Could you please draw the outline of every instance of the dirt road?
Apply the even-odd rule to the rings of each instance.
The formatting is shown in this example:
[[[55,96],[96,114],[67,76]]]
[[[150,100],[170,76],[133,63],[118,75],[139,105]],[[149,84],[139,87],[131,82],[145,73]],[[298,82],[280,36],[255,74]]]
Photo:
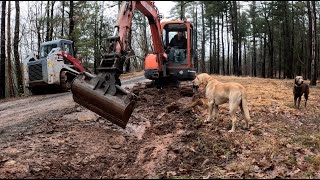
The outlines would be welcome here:
[[[136,107],[130,119],[126,129],[122,129],[88,110],[74,103],[70,93],[36,96],[24,99],[0,103],[0,178],[132,178],[285,178],[320,178],[319,166],[320,162],[320,124],[318,120],[320,116],[320,87],[312,87],[307,108],[296,109],[292,107],[292,81],[244,77],[214,76],[219,80],[225,82],[232,81],[240,83],[246,88],[251,119],[250,129],[244,129],[241,112],[236,114],[240,121],[234,134],[227,133],[231,126],[227,103],[220,107],[217,121],[207,123],[203,122],[207,115],[207,109],[200,106],[187,110],[185,107],[192,102],[192,97],[187,97],[181,94],[177,88],[165,88],[160,90],[146,87],[143,83],[133,87],[130,81],[123,81],[123,86],[131,87],[133,92],[138,95]],[[144,78],[137,77],[132,82],[138,82]]]
[[[79,105],[74,102],[71,91],[66,93],[52,94],[40,95],[32,96],[17,100],[9,101],[0,104],[0,133],[6,129],[10,129],[10,127],[16,128],[22,126],[20,125],[27,124],[30,120],[37,119],[42,119],[53,112],[58,112],[78,107]],[[126,79],[122,81],[122,86],[125,88],[132,88],[135,84],[139,82],[141,83],[150,81],[141,76]],[[82,113],[78,114],[70,118],[80,119],[97,118],[98,116],[94,113],[86,109],[84,109]]]
[[[0,130],[8,126],[12,126],[23,122],[24,121],[28,121],[29,118],[37,116],[41,117],[42,116],[51,111],[57,111],[74,107],[77,105],[73,100],[71,92],[65,92],[67,93],[53,94],[41,95],[33,96],[18,100],[5,102],[0,104]],[[150,80],[145,79],[144,76],[139,76],[128,79],[122,81],[122,86],[126,88],[132,88],[135,83],[140,82],[147,82]]]

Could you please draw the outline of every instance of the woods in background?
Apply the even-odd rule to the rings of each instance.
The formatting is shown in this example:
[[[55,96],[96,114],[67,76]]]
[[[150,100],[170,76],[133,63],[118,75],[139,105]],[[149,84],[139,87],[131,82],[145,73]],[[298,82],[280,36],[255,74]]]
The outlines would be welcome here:
[[[301,75],[310,80],[311,85],[315,85],[319,74],[319,36],[317,32],[320,28],[318,18],[320,14],[319,7],[320,3],[313,1],[185,1],[174,1],[175,5],[171,10],[170,19],[187,19],[193,21],[194,33],[193,43],[197,43],[198,59],[194,63],[198,72],[206,72],[224,75],[249,76],[267,78],[293,78],[297,75]],[[58,1],[27,1],[21,2],[17,1],[1,1],[1,45],[0,68],[0,98],[23,95],[23,71],[22,62],[28,53],[37,52],[42,42],[63,38],[74,41],[74,50],[77,58],[81,59],[86,68],[95,71],[101,60],[102,47],[105,38],[112,35],[121,1]],[[132,49],[132,54],[137,57],[131,64],[131,71],[138,71],[143,69],[143,58],[152,51],[150,39],[151,34],[148,25],[148,20],[140,13],[136,11],[133,20],[130,36],[135,37],[129,42]],[[22,3],[25,10],[20,9]]]

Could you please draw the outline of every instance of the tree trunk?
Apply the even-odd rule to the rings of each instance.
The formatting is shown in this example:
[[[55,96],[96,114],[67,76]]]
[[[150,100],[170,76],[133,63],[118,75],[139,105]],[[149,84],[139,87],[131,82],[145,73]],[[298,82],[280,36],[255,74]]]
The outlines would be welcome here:
[[[46,40],[45,38],[47,33],[45,33],[45,26],[44,24],[45,22],[41,20],[40,20],[38,21],[42,21],[40,25],[40,27],[41,29],[38,29],[40,38],[39,42],[39,49],[40,47],[40,43],[41,45],[40,41],[41,42],[47,41]],[[41,9],[39,14],[40,18],[40,19],[43,18],[42,12],[43,4],[45,1],[41,1],[40,4]],[[40,34],[40,30],[42,31],[42,34]]]
[[[213,47],[213,68],[212,66],[213,73],[217,74],[217,58],[218,60],[217,55],[217,45],[216,30],[216,19],[217,18],[213,17],[213,42],[214,40]]]
[[[61,29],[61,37],[65,36],[64,35],[64,20],[65,22],[64,17],[65,19],[64,15],[65,1],[62,1],[62,14]]]
[[[253,11],[254,11],[252,19],[253,33],[253,53],[252,68],[252,74],[255,78],[256,76],[256,60],[257,62],[256,58],[257,54],[256,53],[256,27],[255,21],[256,15],[255,8],[256,10],[256,3],[257,2],[253,1]]]
[[[239,53],[238,60],[238,75],[241,76],[242,76],[242,52],[241,48],[243,35],[241,34],[243,33],[238,32],[238,55]],[[241,20],[241,15],[239,10],[239,13],[237,10],[237,14],[239,17],[239,24]]]
[[[316,69],[317,71],[316,65],[317,67],[316,58],[316,12],[315,1],[312,1],[312,11],[311,15],[312,27],[312,47],[311,64],[311,76],[310,85],[315,86],[316,84],[317,76]]]
[[[299,39],[300,37],[300,42],[301,48],[298,49],[300,49],[299,58],[300,62],[299,60],[299,66],[298,75],[302,75],[303,74],[303,70],[302,68],[304,60],[305,62],[304,54],[305,50],[304,45],[304,35],[303,35],[305,31],[304,32],[304,28],[299,28],[300,30],[300,35]],[[302,25],[298,26],[301,27],[301,26]],[[303,77],[306,78],[306,76]]]
[[[118,14],[120,11],[122,1],[118,1]]]
[[[20,16],[20,12],[19,1],[15,1],[16,14],[15,18],[15,22],[14,39],[13,45],[14,49],[14,55],[16,71],[17,80],[18,88],[18,93],[21,94],[23,93],[23,89],[22,72],[21,65],[20,61],[18,48],[19,40],[19,34]]]
[[[307,1],[308,17],[309,24],[308,22],[309,27],[308,36],[309,52],[307,66],[308,66],[307,71],[307,78],[310,79],[311,79],[311,68],[312,52],[312,28],[313,24],[312,26],[313,21],[312,20],[312,16],[310,4],[310,1]]]
[[[49,21],[50,17],[49,19],[50,15],[49,17],[50,13],[49,15],[50,11],[50,1],[47,1],[46,12],[47,13],[46,20],[46,31],[47,29],[46,34],[46,41],[50,41],[50,21],[49,23],[50,19]]]
[[[283,38],[279,38],[279,68],[278,72],[279,70],[278,78],[281,79],[281,70],[282,56],[282,49],[283,51],[282,44],[282,39]],[[281,37],[282,37],[282,31],[279,32],[280,36]]]
[[[220,35],[219,26],[220,26],[219,23],[219,16],[217,16],[217,74],[220,74],[220,38],[219,33]]]
[[[266,78],[266,67],[265,69],[266,65],[266,51],[267,47],[266,36],[267,36],[265,32],[264,36],[263,40],[264,39],[263,45],[264,43],[263,53],[264,57],[263,55],[262,71],[262,77],[265,78]]]
[[[241,47],[242,43],[241,45],[242,41],[241,43],[241,38],[239,38],[239,46],[238,44],[239,48],[238,50],[239,54],[239,58],[238,56],[239,61],[239,65],[238,74],[240,77],[242,74],[242,54]]]
[[[0,98],[3,99],[5,98],[5,83],[6,85],[5,76],[5,26],[5,19],[6,1],[2,1],[2,7],[1,24],[1,54],[0,71]]]
[[[288,18],[288,10],[287,5],[288,7],[288,3],[287,1],[283,1],[285,2],[285,36],[286,40],[285,47],[286,45],[285,49],[288,50],[283,53],[285,53],[286,61],[286,78],[292,79],[293,78],[292,69],[292,59],[291,55],[292,55],[291,49],[290,38],[289,22]]]
[[[146,19],[143,15],[142,17],[142,49],[144,57],[146,57],[148,53],[148,45],[147,40],[146,27],[147,27],[146,23]],[[142,65],[141,69],[144,69],[143,64],[143,63],[140,64]]]
[[[95,38],[93,39],[94,43],[94,73],[97,74],[98,72],[97,70],[98,64],[97,60],[98,56],[98,45],[97,38]],[[94,25],[94,37],[97,37],[98,35],[98,30],[97,15],[97,1],[95,5],[95,10]]]
[[[70,5],[69,20],[69,39],[73,41],[73,49],[74,55],[76,58],[77,51],[76,53],[75,40],[73,33],[75,24],[74,19],[74,2],[72,1],[70,1]]]
[[[293,1],[291,1],[292,5],[291,7],[292,15],[291,14],[292,18],[291,16],[292,20],[291,18],[292,24],[291,22],[292,27],[291,34],[291,49],[290,47],[291,52],[290,56],[292,63],[291,62],[292,66],[291,64],[292,68],[291,66],[292,74],[291,72],[292,76],[291,78],[294,78],[294,76],[296,73],[296,63],[294,53],[294,32],[295,34],[294,28],[295,30],[294,25],[294,10]]]
[[[38,9],[36,6],[36,12],[35,17],[36,17],[35,21],[36,25],[37,37],[37,47],[38,51],[40,50],[41,38],[40,29],[41,31],[41,24],[39,20],[38,19],[38,15],[42,13],[40,12],[39,14]],[[42,3],[40,3],[40,7],[42,7]]]
[[[130,25],[131,27],[129,28],[128,37],[128,44],[129,52],[130,50],[129,56],[134,55],[135,55],[134,51],[132,47],[132,22]],[[125,72],[130,72],[130,59],[128,59],[125,66],[126,70],[125,68]]]
[[[210,43],[209,50],[209,57],[210,55],[209,60],[209,74],[212,74],[213,64],[212,53],[213,55],[212,46],[212,16],[210,16],[209,19],[209,29],[210,27],[209,34],[210,32],[209,37],[209,45]]]
[[[180,19],[183,20],[185,16],[184,9],[184,3],[185,5],[184,1],[180,1]]]
[[[206,72],[205,65],[205,29],[204,14],[204,4],[203,1],[201,5],[202,13],[202,34],[203,32],[202,41],[202,51],[201,66],[201,72],[205,73]]]
[[[54,24],[53,17],[54,9],[54,5],[56,1],[52,1],[51,4],[51,9],[50,24],[50,39],[49,37],[50,41],[53,40],[53,30]]]
[[[246,47],[247,49],[246,44],[246,38],[244,41],[243,47],[244,45],[244,75],[247,75],[247,54]]]
[[[307,43],[308,43],[306,40],[305,34],[306,28],[305,23],[305,19],[303,16],[302,20],[303,30],[302,36],[303,44],[304,49],[303,47],[303,64],[304,62],[303,70],[304,76],[302,77],[307,78],[307,74],[308,62],[308,56],[307,45],[308,47]]]
[[[261,72],[260,70],[261,74],[260,77],[262,77],[262,71],[263,57],[263,42],[262,41],[263,39],[262,34],[260,38],[259,37],[260,41],[260,56],[259,61],[261,65]]]
[[[8,69],[7,73],[8,79],[9,97],[13,97],[14,95],[13,80],[12,76],[13,74],[11,58],[11,30],[10,32],[11,24],[10,22],[11,18],[11,1],[8,1],[8,10],[7,27],[7,61]]]
[[[227,52],[227,67],[226,72],[227,70],[226,74],[229,75],[230,75],[230,48],[229,33],[229,27],[227,19],[227,13],[226,11],[226,16],[227,30],[227,45],[228,43]]]
[[[269,57],[269,61],[268,76],[266,77],[273,78],[273,54],[274,50],[273,43],[273,27],[271,27],[270,22],[267,17],[265,13],[265,17],[264,15],[267,25],[268,29],[268,33],[269,39],[267,44],[268,46]],[[272,23],[273,16],[271,16],[271,21]]]
[[[198,48],[198,25],[197,17],[198,15],[197,16],[198,5],[196,4],[195,20],[195,39],[194,37],[195,41],[195,46],[196,50],[197,53]],[[194,65],[195,70],[196,68],[196,72],[200,72],[199,71],[198,65],[199,66],[198,60],[198,53],[195,54],[197,55],[195,58]]]
[[[223,18],[224,16],[222,12],[221,14],[221,18],[222,22],[221,26],[221,30],[222,44],[222,74],[225,75],[225,51],[224,44],[224,40],[223,29],[224,31],[223,24],[224,26]]]
[[[100,13],[100,23],[98,35],[98,46],[97,50],[98,50],[97,62],[98,66],[100,65],[102,56],[101,53],[102,40],[103,24],[103,11],[100,11],[101,15]],[[103,5],[104,3],[103,0],[101,6],[100,4],[100,9],[103,9]]]
[[[69,39],[74,40],[73,38],[74,22],[74,16],[73,18],[74,10],[74,2],[72,1],[70,1],[70,5],[69,20]]]
[[[232,1],[232,12],[231,10],[232,18],[232,25],[233,35],[232,33],[233,39],[233,74],[235,75],[239,75],[239,71],[238,58],[238,31],[237,9],[237,5],[236,1]]]

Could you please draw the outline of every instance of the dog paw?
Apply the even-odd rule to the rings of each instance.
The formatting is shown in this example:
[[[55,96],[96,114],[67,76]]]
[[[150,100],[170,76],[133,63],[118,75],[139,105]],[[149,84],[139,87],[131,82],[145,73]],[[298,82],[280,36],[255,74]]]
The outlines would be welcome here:
[[[232,130],[232,129],[227,132],[232,133],[236,131],[234,130]]]

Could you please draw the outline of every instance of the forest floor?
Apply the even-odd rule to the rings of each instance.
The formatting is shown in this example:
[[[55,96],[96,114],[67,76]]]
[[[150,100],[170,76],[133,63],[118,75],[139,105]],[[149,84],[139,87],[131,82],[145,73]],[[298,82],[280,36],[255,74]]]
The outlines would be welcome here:
[[[136,107],[125,130],[115,125],[73,102],[70,94],[57,95],[46,104],[36,105],[41,101],[46,103],[46,99],[41,96],[35,96],[26,106],[24,110],[20,108],[20,115],[15,118],[14,112],[10,115],[7,111],[14,108],[18,102],[14,101],[0,103],[0,178],[176,178],[199,178],[203,179],[212,178],[320,178],[320,108],[320,87],[311,87],[307,108],[304,107],[304,99],[302,99],[302,107],[298,109],[293,108],[293,80],[283,80],[246,77],[222,76],[213,76],[223,82],[237,82],[243,85],[247,91],[247,97],[251,119],[249,129],[244,129],[243,117],[239,109],[237,115],[239,120],[235,133],[227,133],[231,126],[227,103],[219,107],[219,116],[216,122],[203,123],[208,114],[205,106],[197,106],[190,110],[185,109],[192,101],[192,97],[184,96],[176,88],[165,88],[161,90],[146,87],[144,83],[139,83],[130,90],[138,95]],[[49,106],[53,104],[59,104],[59,108],[52,110]],[[27,114],[31,110],[38,113]],[[190,83],[181,85],[190,87]],[[33,105],[37,108],[32,110]],[[16,101],[27,101],[24,99]]]

